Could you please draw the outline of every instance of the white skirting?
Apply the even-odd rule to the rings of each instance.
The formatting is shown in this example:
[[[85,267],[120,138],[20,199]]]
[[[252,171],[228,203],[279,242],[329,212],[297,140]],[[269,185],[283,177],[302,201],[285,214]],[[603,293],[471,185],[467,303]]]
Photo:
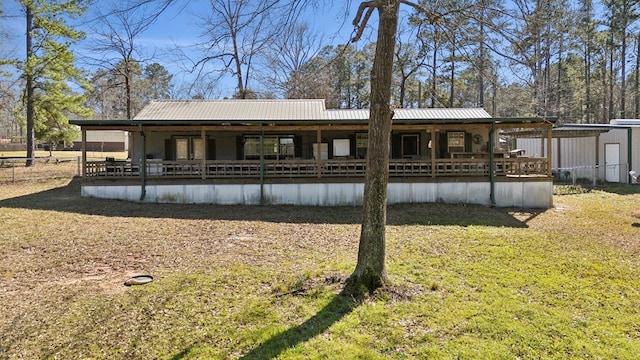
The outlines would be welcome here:
[[[310,183],[308,184],[266,184],[262,187],[258,184],[196,184],[174,185],[147,185],[145,197],[141,202],[160,203],[200,203],[224,205],[260,205],[262,196],[264,205],[345,206],[357,206],[362,204],[364,185],[360,183]],[[388,203],[427,203],[434,202],[491,205],[490,194],[490,182],[444,182],[440,183],[388,183]],[[528,181],[524,182],[495,182],[495,199],[497,207],[549,208],[553,206],[553,185],[551,181]],[[141,185],[99,185],[83,184],[82,189],[82,197],[90,197],[125,200],[139,202],[142,189]]]

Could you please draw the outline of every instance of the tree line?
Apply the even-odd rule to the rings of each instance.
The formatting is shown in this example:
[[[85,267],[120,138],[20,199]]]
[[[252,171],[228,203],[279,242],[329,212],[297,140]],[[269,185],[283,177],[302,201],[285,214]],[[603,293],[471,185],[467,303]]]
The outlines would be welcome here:
[[[377,45],[370,29],[362,29],[364,35],[358,43],[325,44],[323,35],[311,29],[302,15],[320,7],[335,5],[332,1],[209,0],[209,12],[194,17],[200,43],[195,42],[187,48],[153,49],[141,39],[160,17],[187,10],[193,3],[170,0],[138,1],[16,0],[25,23],[27,52],[18,56],[5,47],[0,50],[2,73],[0,77],[0,136],[45,142],[69,141],[78,134],[66,123],[69,117],[108,119],[132,118],[149,100],[172,98],[218,98],[225,88],[233,87],[234,98],[324,98],[328,108],[370,108],[372,59]],[[451,0],[434,2],[421,0],[415,3],[429,12],[409,8],[402,11],[393,54],[394,63],[390,103],[395,107],[483,107],[495,117],[538,116],[558,118],[560,123],[605,123],[614,118],[640,118],[640,41],[638,1],[627,0],[513,0],[506,2],[494,0]],[[178,71],[165,68],[168,62],[180,65],[181,73],[189,74],[190,82],[177,82]],[[0,37],[12,37],[0,22]],[[8,20],[10,14],[0,13],[0,19]]]

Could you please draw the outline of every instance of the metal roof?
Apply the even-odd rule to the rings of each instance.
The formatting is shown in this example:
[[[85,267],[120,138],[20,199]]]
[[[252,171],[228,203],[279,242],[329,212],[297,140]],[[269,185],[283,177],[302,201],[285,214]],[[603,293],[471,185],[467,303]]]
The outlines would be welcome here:
[[[640,119],[613,119],[609,121],[611,125],[623,126],[632,127],[640,127]]]
[[[263,120],[269,121],[284,120],[319,120],[324,118],[325,105],[323,99],[317,100],[235,100],[173,100],[153,101],[146,106],[135,116],[133,120],[201,120],[240,121]]]
[[[602,133],[608,132],[610,128],[591,128],[579,129],[563,127],[552,128],[552,138],[569,138],[590,137],[594,137]],[[504,135],[521,138],[543,138],[547,136],[547,129],[509,129],[502,131]]]
[[[331,109],[329,110],[325,110],[325,115],[328,120],[332,120],[336,121],[343,120],[369,120],[369,109]]]
[[[436,120],[457,119],[462,120],[466,119],[470,120],[475,119],[492,119],[491,115],[482,108],[420,108],[416,109],[395,109],[394,120],[402,120],[421,119]]]
[[[623,129],[636,128],[640,127],[640,119],[612,119],[609,124],[602,124],[566,123],[561,126],[567,128],[582,129]]]
[[[86,126],[163,125],[189,125],[278,123],[283,124],[345,124],[350,123],[367,124],[369,117],[369,109],[325,109],[324,99],[284,100],[242,100],[234,99],[232,100],[158,100],[150,102],[134,119],[126,120],[70,120],[71,124]],[[482,123],[522,123],[548,121],[551,119],[533,118],[494,118],[482,108],[420,108],[418,109],[394,109],[393,123],[447,124]]]
[[[464,120],[491,119],[491,115],[482,108],[419,108],[415,109],[393,109],[394,112],[393,121],[412,120]],[[337,109],[335,110],[326,110],[326,115],[328,120],[369,120],[369,109]]]
[[[330,122],[339,121],[367,121],[369,117],[369,109],[346,109],[326,110],[324,99],[284,100],[235,100],[169,100],[153,101],[145,107],[133,120],[140,121],[181,120],[240,121],[301,121],[322,120]],[[442,108],[422,108],[418,109],[394,109],[394,121],[409,120],[464,120],[491,119],[491,115],[481,108],[458,109]]]

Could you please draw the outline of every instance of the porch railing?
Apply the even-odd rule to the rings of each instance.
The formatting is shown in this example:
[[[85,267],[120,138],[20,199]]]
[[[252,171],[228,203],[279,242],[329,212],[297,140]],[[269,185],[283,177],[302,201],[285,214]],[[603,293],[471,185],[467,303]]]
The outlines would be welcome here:
[[[223,179],[259,178],[261,175],[267,178],[364,177],[366,169],[366,160],[344,160],[324,160],[320,162],[313,160],[270,160],[262,162],[258,161],[227,161],[223,160],[195,161],[178,161],[150,160],[146,162],[146,174],[147,178]],[[405,160],[391,159],[389,166],[389,177],[469,177],[490,176],[490,163],[488,159],[465,159]],[[513,176],[548,177],[549,164],[546,158],[498,158],[494,159],[495,176]],[[141,162],[121,161],[93,161],[85,163],[85,176],[89,178],[128,178],[140,176]]]

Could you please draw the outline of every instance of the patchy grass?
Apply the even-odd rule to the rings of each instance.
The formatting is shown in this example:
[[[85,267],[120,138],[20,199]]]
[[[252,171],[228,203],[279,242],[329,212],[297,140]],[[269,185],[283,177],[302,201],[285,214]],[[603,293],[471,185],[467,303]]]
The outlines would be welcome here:
[[[77,182],[62,178],[49,181],[0,185],[0,353],[2,358],[212,358],[217,359],[400,358],[523,358],[605,358],[634,359],[640,357],[640,248],[639,244],[640,195],[636,186],[573,191],[555,198],[555,208],[543,211],[438,204],[390,206],[387,231],[387,262],[391,285],[360,303],[340,295],[343,281],[355,267],[361,216],[361,208],[263,207],[151,204],[80,198]],[[124,287],[123,281],[135,274],[153,274],[154,282],[142,286]]]
[[[555,185],[554,188],[554,195],[567,195],[587,193],[591,191],[593,189],[590,187],[588,187],[580,185]]]
[[[83,156],[81,151],[50,151],[37,150],[34,154],[35,158],[43,159],[50,158],[56,159],[57,158],[62,159],[77,158]],[[127,159],[127,151],[113,152],[87,151],[86,153],[88,158],[97,159],[103,159],[106,157],[114,157],[120,159]],[[0,151],[0,158],[26,158],[26,151]]]

